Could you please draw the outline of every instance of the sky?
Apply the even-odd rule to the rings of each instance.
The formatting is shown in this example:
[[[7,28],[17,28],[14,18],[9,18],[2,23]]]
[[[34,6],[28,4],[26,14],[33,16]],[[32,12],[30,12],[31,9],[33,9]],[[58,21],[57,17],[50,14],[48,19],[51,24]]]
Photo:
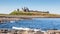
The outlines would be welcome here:
[[[19,9],[17,8],[21,9],[23,7],[27,7],[31,10],[32,10],[45,11],[49,11],[50,13],[59,14],[60,14],[60,0],[0,0],[0,13],[5,13],[6,14],[10,13],[14,10]]]

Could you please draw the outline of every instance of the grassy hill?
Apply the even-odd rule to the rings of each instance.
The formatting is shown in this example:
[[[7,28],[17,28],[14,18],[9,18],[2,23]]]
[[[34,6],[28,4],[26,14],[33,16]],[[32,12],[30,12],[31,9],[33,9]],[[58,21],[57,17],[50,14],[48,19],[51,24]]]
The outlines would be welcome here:
[[[46,13],[34,12],[30,12],[18,11],[14,10],[14,11],[9,14],[12,15],[32,15],[43,16],[60,16],[60,15],[56,14],[52,14]]]
[[[18,11],[15,10],[13,11],[9,14],[0,14],[0,16],[8,16],[12,15],[23,16],[39,16],[42,17],[40,16],[49,17],[60,17],[60,15],[56,14],[51,14],[47,13],[35,12],[30,12]]]

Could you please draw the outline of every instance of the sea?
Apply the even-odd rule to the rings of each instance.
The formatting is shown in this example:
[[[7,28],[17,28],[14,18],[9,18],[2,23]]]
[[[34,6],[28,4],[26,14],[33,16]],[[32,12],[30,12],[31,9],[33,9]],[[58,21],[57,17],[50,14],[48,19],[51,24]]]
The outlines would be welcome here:
[[[9,21],[2,24],[0,24],[0,28],[1,28],[13,29],[13,27],[21,28],[19,27],[24,28],[37,29],[46,30],[55,29],[60,30],[60,18],[33,18],[31,19],[25,19],[21,20]]]

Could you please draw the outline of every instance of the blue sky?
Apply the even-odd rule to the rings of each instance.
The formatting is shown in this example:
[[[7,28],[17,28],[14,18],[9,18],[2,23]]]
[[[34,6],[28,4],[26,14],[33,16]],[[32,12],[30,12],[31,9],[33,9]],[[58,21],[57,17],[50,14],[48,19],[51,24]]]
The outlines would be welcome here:
[[[25,6],[26,7],[27,7],[31,10],[35,10],[46,11],[50,11],[48,12],[53,13],[60,14],[60,0],[0,0],[0,13],[9,13],[18,8],[20,9]]]

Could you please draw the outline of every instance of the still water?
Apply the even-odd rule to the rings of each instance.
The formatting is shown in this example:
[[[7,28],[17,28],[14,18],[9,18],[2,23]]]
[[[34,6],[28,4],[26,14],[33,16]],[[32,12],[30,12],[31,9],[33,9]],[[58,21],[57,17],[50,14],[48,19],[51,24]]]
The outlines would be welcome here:
[[[38,29],[46,30],[51,29],[60,29],[60,18],[33,18],[31,19],[27,19],[15,21],[7,22],[4,24],[0,24],[0,28],[11,28],[12,30],[12,27],[21,27],[25,28]]]

